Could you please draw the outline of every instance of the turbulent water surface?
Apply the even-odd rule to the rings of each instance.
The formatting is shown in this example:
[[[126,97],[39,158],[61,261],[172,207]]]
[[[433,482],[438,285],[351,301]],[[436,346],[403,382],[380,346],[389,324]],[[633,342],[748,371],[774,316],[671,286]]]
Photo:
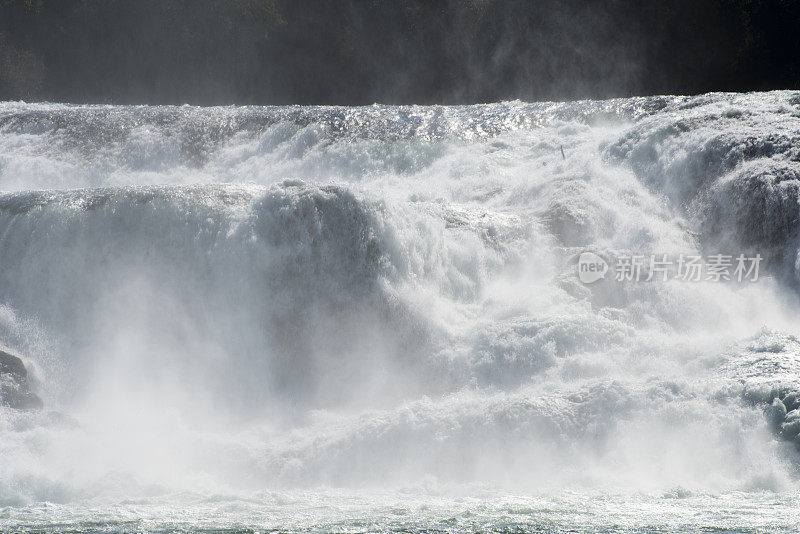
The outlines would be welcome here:
[[[52,531],[278,530],[284,532],[687,532],[794,532],[800,522],[800,421],[791,392],[800,388],[800,225],[800,93],[777,92],[531,104],[517,102],[461,107],[127,107],[0,103],[0,349],[22,356],[44,410],[0,409],[0,530]],[[645,264],[642,279],[618,279],[620,261],[633,255],[707,258],[717,254],[763,258],[757,279],[685,280]],[[579,276],[578,261],[586,251],[609,264],[605,277],[587,284]]]

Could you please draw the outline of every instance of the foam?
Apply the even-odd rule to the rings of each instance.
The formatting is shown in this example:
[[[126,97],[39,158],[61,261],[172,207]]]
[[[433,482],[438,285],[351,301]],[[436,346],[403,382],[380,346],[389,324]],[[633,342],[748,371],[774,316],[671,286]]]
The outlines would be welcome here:
[[[530,491],[569,488],[689,493],[793,488],[793,446],[781,424],[793,424],[788,415],[771,429],[763,408],[795,391],[798,325],[795,319],[798,99],[794,92],[533,104],[514,102],[463,107],[267,108],[124,107],[0,104],[0,341],[29,364],[47,410],[31,416],[2,411],[0,501],[15,505],[43,501],[123,500],[190,490],[207,495],[328,486],[347,488],[404,487],[432,480],[445,485],[488,484]],[[658,282],[581,284],[576,275],[576,259],[586,249],[612,261],[626,254],[761,253],[765,258],[761,281],[751,284]]]

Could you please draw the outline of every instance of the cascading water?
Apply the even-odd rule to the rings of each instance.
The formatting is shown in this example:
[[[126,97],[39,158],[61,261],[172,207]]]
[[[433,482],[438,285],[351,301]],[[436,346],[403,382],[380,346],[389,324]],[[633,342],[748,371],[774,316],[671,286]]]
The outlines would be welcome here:
[[[447,530],[599,531],[716,529],[793,531],[800,519],[796,502],[800,474],[790,393],[800,389],[798,294],[800,278],[800,93],[776,92],[533,104],[516,102],[464,107],[311,107],[223,108],[82,106],[0,103],[0,348],[22,357],[43,410],[0,409],[0,529],[151,531],[235,529],[301,531]],[[715,256],[763,257],[757,279],[685,281],[674,276],[616,280],[617,260],[632,256]],[[607,262],[609,271],[597,281],[581,282],[577,266],[586,251]]]

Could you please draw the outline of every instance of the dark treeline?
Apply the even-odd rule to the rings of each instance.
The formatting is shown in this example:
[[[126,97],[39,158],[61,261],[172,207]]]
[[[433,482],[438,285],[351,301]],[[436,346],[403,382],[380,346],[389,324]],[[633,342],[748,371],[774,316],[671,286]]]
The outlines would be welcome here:
[[[11,99],[122,103],[269,104],[467,103],[519,98],[525,100],[593,98],[661,93],[684,94],[723,90],[756,90],[800,87],[800,0],[368,0],[0,0],[0,100]]]

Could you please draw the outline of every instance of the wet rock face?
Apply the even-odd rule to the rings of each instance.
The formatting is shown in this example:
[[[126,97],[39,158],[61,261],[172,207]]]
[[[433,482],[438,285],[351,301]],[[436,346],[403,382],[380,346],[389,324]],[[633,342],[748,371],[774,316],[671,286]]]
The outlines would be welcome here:
[[[795,392],[776,392],[771,404],[765,409],[765,415],[773,431],[781,439],[788,441],[792,441],[800,451],[800,395]]]
[[[28,373],[21,359],[6,352],[0,350],[0,406],[4,406],[17,409],[33,409],[42,407],[42,401],[36,394],[31,391],[28,379]]]

